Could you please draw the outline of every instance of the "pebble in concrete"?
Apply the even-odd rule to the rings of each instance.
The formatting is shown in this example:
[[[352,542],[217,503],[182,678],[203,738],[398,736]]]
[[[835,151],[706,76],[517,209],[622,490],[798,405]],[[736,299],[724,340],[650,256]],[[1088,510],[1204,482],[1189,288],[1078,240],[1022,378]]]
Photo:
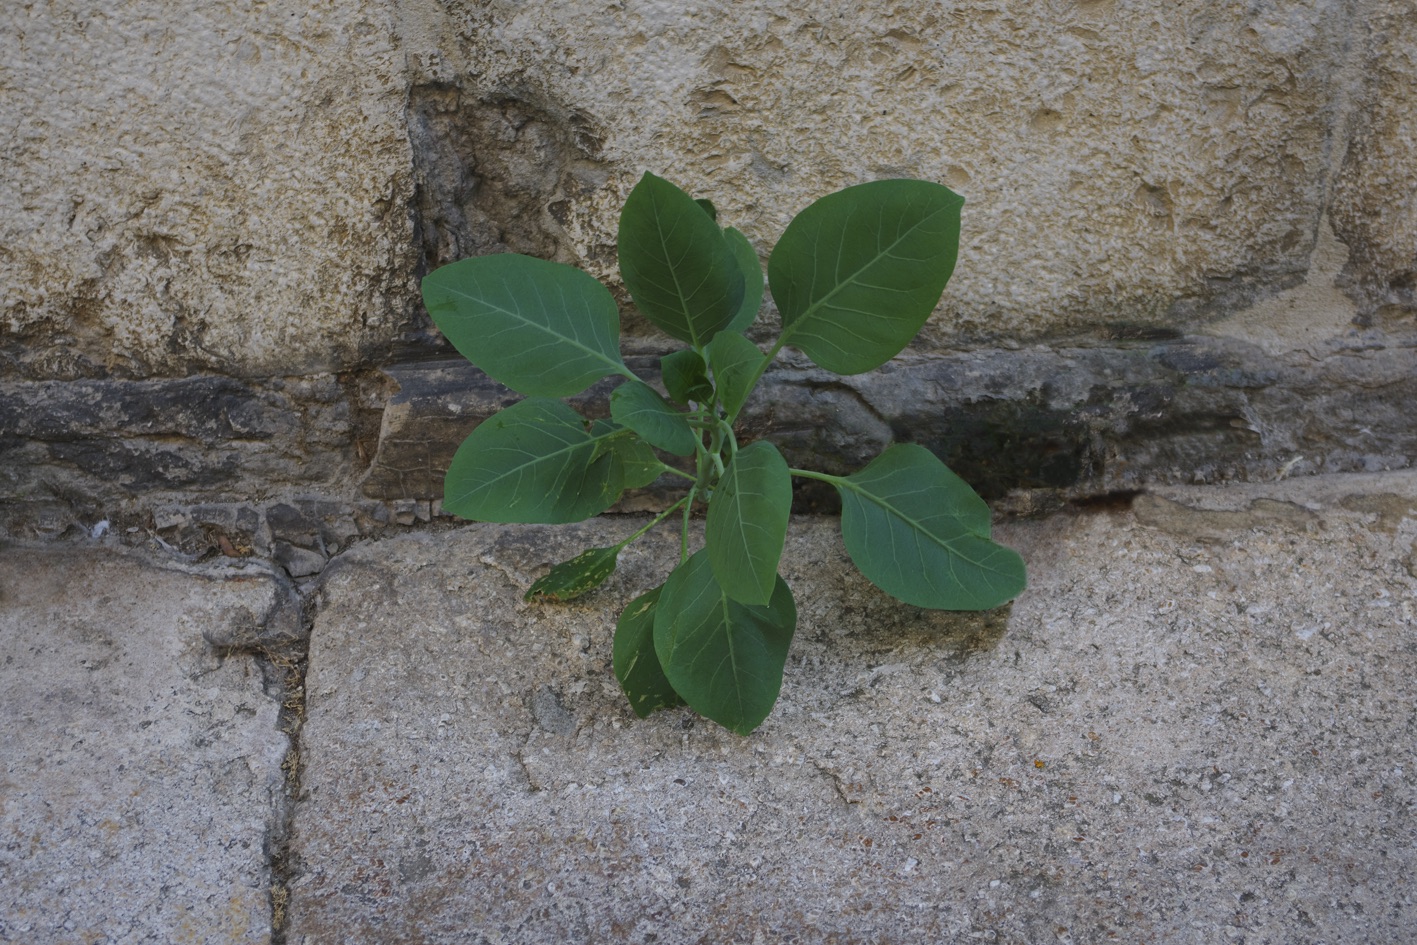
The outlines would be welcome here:
[[[801,615],[779,707],[753,736],[741,739],[678,709],[637,723],[617,691],[610,669],[610,634],[620,606],[661,579],[676,551],[671,537],[629,550],[608,587],[572,605],[526,604],[520,592],[552,562],[634,528],[622,519],[556,529],[479,526],[366,544],[340,557],[326,574],[312,644],[303,799],[297,808],[289,942],[900,942],[904,941],[1357,943],[1406,940],[1417,925],[1411,874],[1417,867],[1417,704],[1417,581],[1410,572],[1417,521],[1417,477],[1407,474],[1214,489],[1171,489],[1116,507],[1003,525],[995,533],[1030,561],[1032,586],[1010,610],[977,616],[924,612],[891,601],[854,573],[831,520],[806,521],[790,532],[784,569]]]
[[[271,877],[265,846],[278,820],[286,739],[277,729],[278,703],[264,693],[260,672],[249,656],[220,657],[204,639],[257,623],[279,603],[278,586],[269,574],[252,568],[202,575],[171,570],[113,548],[0,548],[0,707],[6,720],[0,738],[0,941],[31,943],[254,943],[271,941]]]

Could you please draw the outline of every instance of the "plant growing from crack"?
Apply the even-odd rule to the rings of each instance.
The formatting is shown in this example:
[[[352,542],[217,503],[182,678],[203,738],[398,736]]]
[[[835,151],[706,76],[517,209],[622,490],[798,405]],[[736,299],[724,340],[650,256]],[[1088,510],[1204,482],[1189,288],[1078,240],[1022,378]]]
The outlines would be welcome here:
[[[790,467],[771,441],[739,443],[734,426],[757,383],[782,348],[790,343],[821,367],[845,376],[870,371],[894,357],[913,339],[937,304],[956,261],[962,198],[937,183],[892,179],[856,185],[818,200],[793,219],[770,255],[766,280],[781,315],[781,331],[767,353],[744,336],[762,304],[766,281],[756,253],[739,230],[719,227],[715,208],[648,173],[630,193],[619,220],[620,275],[643,316],[688,346],[660,360],[664,395],[631,372],[620,357],[618,307],[604,285],[579,269],[513,253],[466,259],[440,268],[423,279],[423,298],[437,326],[465,358],[526,398],[480,423],[460,447],[446,475],[444,509],[466,519],[504,523],[570,523],[596,516],[623,494],[667,474],[686,480],[687,494],[620,543],[583,552],[534,582],[526,597],[568,600],[598,586],[614,571],[619,551],[676,513],[681,522],[679,563],[663,584],[631,601],[618,620],[613,643],[613,668],[637,716],[682,703],[735,732],[746,735],[766,718],[778,696],[797,617],[793,594],[777,572],[788,525],[794,476],[830,483],[842,496],[842,536],[852,560],[870,581],[904,602],[926,608],[984,611],[1019,595],[1026,581],[1019,554],[990,540],[991,512],[974,491],[929,451],[911,443],[891,445],[859,472],[844,477]],[[611,395],[609,420],[585,420],[562,400],[611,375],[625,378]],[[706,505],[702,548],[690,554],[691,512]],[[682,467],[663,462],[661,454],[683,458]]]

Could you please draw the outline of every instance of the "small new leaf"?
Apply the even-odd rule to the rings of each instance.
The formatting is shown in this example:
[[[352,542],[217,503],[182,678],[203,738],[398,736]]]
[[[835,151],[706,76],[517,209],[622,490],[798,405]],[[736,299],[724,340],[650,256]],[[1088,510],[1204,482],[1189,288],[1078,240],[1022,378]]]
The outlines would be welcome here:
[[[661,358],[661,374],[664,385],[672,400],[682,405],[692,402],[705,403],[713,396],[714,390],[708,379],[705,360],[693,349],[683,349]]]
[[[591,548],[571,559],[553,566],[549,572],[531,585],[523,598],[528,601],[545,600],[564,602],[576,598],[599,586],[615,571],[620,546]]]
[[[719,333],[709,345],[708,353],[722,406],[730,418],[736,418],[751,392],[756,373],[765,356],[753,343],[736,332],[725,331]]]
[[[656,710],[684,705],[684,701],[666,678],[654,648],[653,632],[658,600],[662,590],[662,585],[631,601],[623,611],[616,627],[612,649],[612,662],[615,674],[635,714],[640,718],[647,717]]]

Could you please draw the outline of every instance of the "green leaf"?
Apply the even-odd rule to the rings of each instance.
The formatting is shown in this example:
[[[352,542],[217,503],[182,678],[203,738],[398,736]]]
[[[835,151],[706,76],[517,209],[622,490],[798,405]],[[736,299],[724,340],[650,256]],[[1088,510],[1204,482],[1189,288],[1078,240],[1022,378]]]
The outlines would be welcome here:
[[[750,394],[759,367],[765,356],[751,341],[734,332],[725,331],[719,333],[709,345],[708,353],[721,403],[730,418],[735,418]]]
[[[765,287],[765,279],[761,264],[755,249],[745,235],[733,228],[726,228],[723,232],[744,279],[744,294],[738,312],[724,330],[736,332],[745,331],[756,319],[762,304]]]
[[[768,606],[744,605],[728,597],[716,580],[705,551],[700,550],[672,573],[662,590],[654,618],[654,646],[665,675],[676,692],[697,712],[739,734],[747,735],[769,714],[780,692],[783,670],[796,623],[796,610],[790,589],[779,577]]]
[[[661,372],[662,380],[670,396],[675,402],[686,405],[692,401],[702,403],[712,398],[714,392],[707,375],[707,370],[703,357],[693,349],[684,349],[661,358]]]
[[[841,529],[848,552],[864,575],[884,591],[914,606],[952,610],[984,610],[999,606],[1020,594],[1026,585],[1025,566],[1019,554],[988,539],[991,526],[989,508],[968,485],[925,448],[907,443],[890,447],[865,468],[847,478],[832,478],[843,500]]]
[[[920,330],[938,302],[955,265],[963,198],[941,185],[915,180],[886,180],[857,185],[819,199],[794,218],[775,247],[769,261],[769,282],[783,321],[782,341],[796,346],[822,367],[845,376],[874,369],[900,352]]]
[[[545,575],[533,583],[524,596],[524,600],[547,600],[563,602],[579,597],[603,583],[615,571],[621,546],[588,549],[574,558],[556,565]]]
[[[689,456],[695,452],[696,438],[684,415],[672,407],[652,388],[640,381],[630,381],[616,388],[610,399],[611,415],[616,422],[636,432],[651,445],[680,456]]]
[[[615,674],[633,710],[639,718],[645,718],[658,709],[680,706],[685,703],[666,678],[654,648],[653,633],[658,601],[663,587],[658,587],[631,601],[623,611],[617,624],[612,647],[612,662]]]
[[[640,311],[653,323],[676,338],[700,348],[737,315],[744,293],[742,273],[717,224],[693,199],[669,182],[647,172],[629,195],[620,218],[618,240],[619,262],[624,282]]]
[[[432,272],[422,281],[423,300],[435,324],[461,354],[496,380],[517,391],[533,396],[562,397],[578,393],[608,374],[628,374],[619,354],[619,311],[609,291],[590,275],[568,266],[516,254],[503,254],[461,260]]]
[[[591,435],[598,438],[598,454],[610,454],[618,465],[623,489],[633,489],[645,486],[657,479],[666,468],[646,442],[631,431],[609,421],[597,420],[591,424]]]
[[[632,438],[634,434],[602,422],[589,432],[583,419],[563,402],[542,398],[528,398],[481,422],[458,449],[445,477],[444,509],[463,518],[498,523],[566,523],[584,520],[605,510],[618,499],[626,483],[626,451],[633,448],[616,440]]]
[[[717,221],[717,212],[716,208],[712,202],[705,198],[697,198],[694,202],[708,214],[711,219]]]
[[[787,463],[770,441],[758,441],[738,451],[724,472],[709,504],[706,523],[706,546],[715,576],[730,598],[744,604],[767,605],[773,595],[790,512],[792,497],[791,479]]]

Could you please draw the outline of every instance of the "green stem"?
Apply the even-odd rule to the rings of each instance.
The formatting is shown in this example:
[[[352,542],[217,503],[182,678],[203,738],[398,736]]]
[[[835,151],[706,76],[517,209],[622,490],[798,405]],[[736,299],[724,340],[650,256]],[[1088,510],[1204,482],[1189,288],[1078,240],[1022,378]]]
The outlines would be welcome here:
[[[662,471],[676,475],[697,483],[697,476],[666,464],[662,464]]]
[[[778,338],[774,345],[764,357],[747,386],[746,390],[749,394],[754,389],[769,365],[773,362],[785,343],[789,333],[786,329]],[[748,398],[745,393],[743,402],[735,412],[728,417],[726,421],[730,427],[735,424],[739,413],[747,403]]]
[[[688,532],[693,502],[699,487],[695,485],[686,496],[681,534],[681,551],[680,564],[686,563],[688,556]]]
[[[643,527],[614,547],[618,550],[625,548],[675,512],[679,507],[689,501],[693,493],[682,498],[668,508]]]
[[[789,468],[789,473],[795,476],[817,480],[836,485],[846,482],[844,478],[828,474],[807,470],[793,468]]]

